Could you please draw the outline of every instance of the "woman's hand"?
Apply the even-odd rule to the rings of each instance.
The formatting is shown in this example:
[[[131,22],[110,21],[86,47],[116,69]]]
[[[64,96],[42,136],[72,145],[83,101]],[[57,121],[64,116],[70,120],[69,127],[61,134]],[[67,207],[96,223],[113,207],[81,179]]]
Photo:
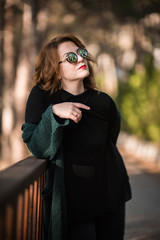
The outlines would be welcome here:
[[[52,112],[56,115],[61,118],[70,119],[74,121],[76,123],[77,123],[81,120],[82,116],[82,110],[81,112],[80,108],[87,110],[90,110],[90,106],[89,108],[88,106],[81,103],[71,102],[66,102],[62,103],[56,104],[52,106]]]

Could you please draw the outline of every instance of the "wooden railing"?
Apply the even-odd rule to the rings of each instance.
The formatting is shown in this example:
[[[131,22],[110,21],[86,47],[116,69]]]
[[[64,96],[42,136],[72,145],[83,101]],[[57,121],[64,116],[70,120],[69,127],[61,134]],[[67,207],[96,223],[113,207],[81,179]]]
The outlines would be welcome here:
[[[41,192],[44,186],[45,182],[45,175],[47,167],[47,162],[43,159],[37,159],[33,157],[29,157],[23,160],[22,160],[10,167],[5,170],[0,172],[0,240],[42,240],[42,203]]]

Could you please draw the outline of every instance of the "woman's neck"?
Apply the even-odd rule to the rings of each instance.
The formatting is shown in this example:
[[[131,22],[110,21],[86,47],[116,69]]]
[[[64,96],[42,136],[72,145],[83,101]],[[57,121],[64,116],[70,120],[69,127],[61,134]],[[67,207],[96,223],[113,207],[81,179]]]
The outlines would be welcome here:
[[[77,82],[79,81],[70,81],[69,83],[68,81],[66,85],[63,81],[62,85],[63,89],[68,92],[74,95],[77,95],[83,93],[85,90],[84,86],[83,81]]]

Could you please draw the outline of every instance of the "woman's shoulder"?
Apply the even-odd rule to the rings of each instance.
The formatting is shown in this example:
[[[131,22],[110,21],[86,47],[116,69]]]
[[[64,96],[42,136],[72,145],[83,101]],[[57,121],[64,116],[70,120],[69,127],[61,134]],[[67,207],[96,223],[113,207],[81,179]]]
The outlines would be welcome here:
[[[30,92],[30,95],[45,95],[46,93],[46,92],[40,85],[36,84],[37,85],[33,86]]]
[[[37,124],[40,120],[42,115],[45,111],[49,105],[48,102],[48,98],[46,94],[46,91],[42,89],[39,85],[35,85],[31,90],[28,98],[26,106],[25,121],[28,123],[33,123]]]
[[[36,100],[41,101],[47,101],[50,96],[49,92],[45,90],[40,86],[38,85],[34,85],[36,86],[33,86],[29,94],[28,99],[30,101],[38,101]]]
[[[108,101],[113,101],[112,97],[108,94],[107,93],[102,91],[103,90],[94,89],[92,89],[90,90],[92,94],[97,100]]]
[[[112,100],[110,96],[106,93],[98,89],[90,89],[90,97],[88,101],[90,107],[94,109],[97,109],[95,110],[102,113],[102,114],[106,113],[107,114],[109,112],[112,105]]]

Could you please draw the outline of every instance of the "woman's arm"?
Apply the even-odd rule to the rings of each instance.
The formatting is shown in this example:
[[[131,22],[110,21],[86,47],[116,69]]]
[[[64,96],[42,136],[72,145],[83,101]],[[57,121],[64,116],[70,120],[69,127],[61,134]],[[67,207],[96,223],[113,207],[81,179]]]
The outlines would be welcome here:
[[[47,109],[42,115],[42,118],[38,124],[26,123],[22,125],[23,134],[22,135],[23,140],[27,145],[29,149],[33,155],[38,158],[46,158],[50,160],[52,160],[53,159],[60,148],[62,143],[63,129],[63,127],[69,124],[69,120],[67,119],[62,122],[64,123],[58,123],[54,117],[53,113],[52,112],[52,105],[50,105]]]
[[[110,115],[109,120],[109,129],[108,133],[110,138],[115,145],[120,131],[121,119],[120,112],[118,111],[116,106],[113,100],[111,98],[110,100],[110,104],[109,117]]]
[[[57,121],[55,116],[52,112],[52,104],[49,106],[47,106],[46,101],[47,96],[45,91],[41,90],[39,86],[35,86],[32,90],[29,96],[26,107],[25,118],[25,124],[22,125],[22,129],[23,133],[22,136],[23,140],[27,145],[32,154],[36,156],[38,158],[44,158],[53,159],[56,154],[62,143],[62,139],[63,127],[67,125],[69,122],[68,118],[60,122]]]

